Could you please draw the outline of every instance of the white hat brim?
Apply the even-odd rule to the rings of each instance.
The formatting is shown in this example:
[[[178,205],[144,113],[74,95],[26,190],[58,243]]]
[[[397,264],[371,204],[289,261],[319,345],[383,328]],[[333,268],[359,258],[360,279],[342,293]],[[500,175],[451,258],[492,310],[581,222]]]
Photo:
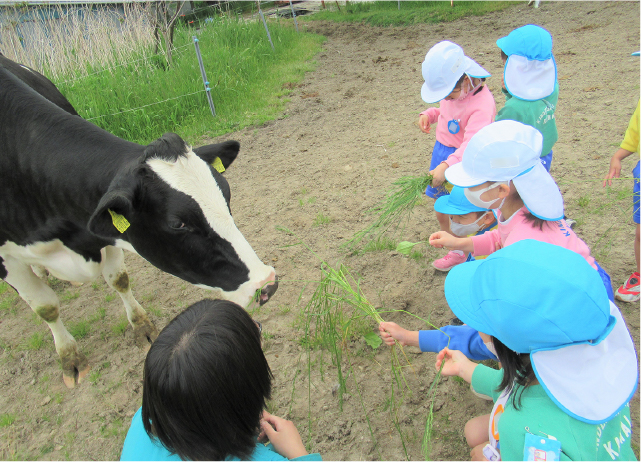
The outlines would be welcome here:
[[[535,60],[530,60],[525,57],[518,55],[510,55],[507,60],[504,71],[504,80],[507,91],[512,95],[520,99],[528,101],[533,101],[545,98],[551,95],[554,91],[557,78],[556,64],[554,58],[551,58],[543,61]]]
[[[465,63],[466,67],[464,73],[468,74],[470,77],[477,78],[487,78],[491,76],[491,74],[477,63],[469,57],[465,56]]]
[[[607,421],[617,414],[631,399],[636,390],[638,382],[638,365],[633,341],[618,308],[610,301],[610,313],[616,320],[616,324],[606,338],[597,344],[586,343],[571,345],[559,349],[538,351],[531,353],[532,365],[537,378],[550,398],[567,414],[579,420],[592,424],[597,424]]]
[[[554,180],[542,164],[539,161],[532,169],[523,174],[516,177],[512,180],[522,200],[529,211],[535,216],[542,219],[550,221],[554,221],[562,219],[564,215],[564,209],[563,198],[559,189]]]
[[[445,87],[436,91],[431,91],[425,82],[421,88],[421,96],[423,100],[427,103],[435,103],[440,101],[447,97],[453,90],[457,82],[454,82],[451,88]]]
[[[464,188],[473,187],[484,183],[489,180],[485,178],[476,177],[469,174],[464,170],[462,161],[447,168],[444,174],[447,181],[453,185]]]

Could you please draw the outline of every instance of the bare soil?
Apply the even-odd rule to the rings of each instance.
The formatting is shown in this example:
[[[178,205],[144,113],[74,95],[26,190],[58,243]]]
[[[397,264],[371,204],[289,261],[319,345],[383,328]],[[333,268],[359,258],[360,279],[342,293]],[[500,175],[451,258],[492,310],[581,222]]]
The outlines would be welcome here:
[[[226,174],[232,189],[232,209],[237,224],[264,262],[274,265],[282,282],[272,301],[252,313],[265,327],[264,349],[275,376],[271,411],[294,421],[312,449],[328,460],[422,459],[421,442],[430,403],[427,393],[435,375],[434,354],[405,349],[415,372],[405,371],[410,390],[396,411],[405,449],[390,416],[390,349],[384,346],[374,350],[360,338],[349,340],[342,371],[349,376],[341,410],[335,387],[338,377],[325,352],[322,375],[320,352],[312,352],[310,369],[302,342],[301,314],[318,280],[321,259],[333,266],[342,262],[362,277],[361,290],[375,306],[409,311],[439,326],[448,324],[452,316],[442,293],[445,274],[434,270],[430,263],[445,252],[423,247],[424,258],[410,259],[390,249],[349,255],[340,246],[373,220],[364,213],[381,200],[398,177],[426,173],[435,137],[421,133],[417,125],[418,113],[426,108],[420,97],[420,64],[430,46],[443,39],[454,41],[494,75],[488,82],[500,109],[504,102],[500,90],[502,70],[496,39],[527,23],[539,24],[553,33],[561,95],[556,115],[560,134],[551,171],[564,193],[567,215],[579,222],[576,229],[618,287],[634,269],[634,227],[631,217],[631,171],[636,159],[626,159],[623,179],[608,193],[600,184],[639,98],[639,59],[629,55],[639,49],[639,2],[543,2],[538,10],[522,3],[500,12],[444,24],[394,28],[376,28],[365,25],[299,21],[299,25],[327,37],[315,70],[293,89],[282,118],[219,138],[240,140],[242,153]],[[0,297],[0,459],[93,460],[118,459],[131,416],[141,404],[141,376],[145,352],[134,346],[130,326],[123,330],[124,310],[118,297],[101,280],[78,288],[51,279],[62,300],[61,317],[72,330],[93,368],[87,380],[71,391],[62,384],[60,366],[48,328],[11,290]],[[491,404],[472,395],[467,385],[446,377],[439,385],[434,405],[432,460],[463,460],[470,457],[462,431],[467,419],[490,411]],[[128,254],[127,259],[135,294],[159,329],[190,303],[211,295],[153,267],[135,255]],[[437,229],[431,202],[425,199],[416,209],[402,239],[418,242]],[[638,350],[639,332],[639,304],[620,304]],[[384,318],[413,329],[425,328],[419,320],[404,314],[384,314]],[[639,394],[632,401],[633,445],[639,454]],[[211,141],[192,140],[195,146]]]

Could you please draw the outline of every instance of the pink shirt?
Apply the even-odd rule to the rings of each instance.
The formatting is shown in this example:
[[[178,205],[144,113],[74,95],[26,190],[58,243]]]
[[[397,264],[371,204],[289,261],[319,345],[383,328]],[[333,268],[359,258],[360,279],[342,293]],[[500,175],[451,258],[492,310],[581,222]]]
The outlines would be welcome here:
[[[525,217],[526,207],[522,207],[506,223],[501,221],[501,214],[499,210],[495,210],[499,224],[497,229],[485,233],[481,235],[471,237],[473,245],[473,255],[487,255],[509,245],[524,239],[532,239],[560,246],[582,255],[593,268],[597,269],[594,258],[590,254],[590,249],[563,220],[546,222],[541,230],[531,222],[526,221]]]
[[[431,125],[437,124],[435,135],[437,141],[446,146],[458,148],[455,152],[450,155],[445,162],[450,166],[461,161],[465,149],[471,137],[483,127],[493,122],[496,114],[496,106],[493,95],[485,84],[482,89],[476,95],[470,94],[462,100],[441,100],[438,108],[432,107],[421,113],[427,115]],[[457,120],[460,126],[458,133],[452,134],[448,129],[449,120]]]

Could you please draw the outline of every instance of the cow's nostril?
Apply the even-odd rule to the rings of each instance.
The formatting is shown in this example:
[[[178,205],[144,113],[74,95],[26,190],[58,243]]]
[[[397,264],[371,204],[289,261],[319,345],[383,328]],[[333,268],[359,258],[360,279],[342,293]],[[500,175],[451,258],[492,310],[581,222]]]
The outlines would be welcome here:
[[[275,276],[273,282],[265,286],[261,289],[260,303],[261,305],[267,302],[271,296],[275,293],[278,287],[278,276]]]

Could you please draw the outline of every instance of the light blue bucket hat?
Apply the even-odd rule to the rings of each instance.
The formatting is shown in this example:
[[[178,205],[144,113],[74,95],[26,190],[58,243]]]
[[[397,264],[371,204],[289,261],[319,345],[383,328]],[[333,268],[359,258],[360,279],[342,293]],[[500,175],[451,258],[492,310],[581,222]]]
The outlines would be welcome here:
[[[529,101],[539,100],[547,97],[553,93],[557,80],[557,73],[556,64],[552,52],[552,37],[546,29],[535,25],[526,25],[512,31],[508,36],[498,39],[496,44],[508,57],[504,70],[504,80],[507,91],[517,98]]]
[[[447,303],[458,318],[472,328],[496,338],[513,351],[523,354],[530,354],[532,365],[537,378],[547,394],[565,413],[579,420],[592,424],[604,423],[615,415],[629,402],[637,388],[638,378],[638,361],[633,342],[618,308],[610,302],[600,276],[581,255],[559,246],[535,240],[522,240],[493,253],[485,259],[456,266],[448,273],[444,287]]]
[[[485,212],[489,210],[472,204],[465,196],[463,187],[454,186],[451,191],[450,194],[439,197],[434,204],[434,209],[438,212],[447,215],[463,215],[474,212]]]

